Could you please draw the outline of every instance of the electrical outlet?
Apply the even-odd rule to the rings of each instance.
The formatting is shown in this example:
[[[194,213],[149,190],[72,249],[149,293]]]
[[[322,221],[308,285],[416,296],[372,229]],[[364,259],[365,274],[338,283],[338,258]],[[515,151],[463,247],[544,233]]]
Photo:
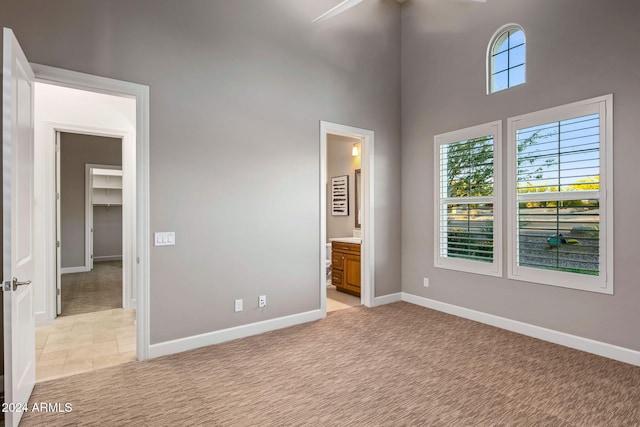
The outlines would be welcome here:
[[[261,295],[263,296],[259,296],[259,308],[262,308],[266,307],[266,295]]]
[[[423,283],[424,287],[428,288],[429,286],[429,279],[425,277]]]
[[[243,311],[243,300],[241,299],[236,299],[235,302],[235,306],[234,310],[235,312],[239,312]]]

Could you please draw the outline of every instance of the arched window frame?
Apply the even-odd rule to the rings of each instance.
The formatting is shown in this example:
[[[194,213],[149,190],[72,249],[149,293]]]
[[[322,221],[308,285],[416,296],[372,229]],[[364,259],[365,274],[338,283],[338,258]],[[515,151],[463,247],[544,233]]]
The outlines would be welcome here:
[[[527,79],[527,74],[526,70],[527,66],[527,51],[526,44],[527,46],[526,33],[523,27],[518,24],[510,23],[501,27],[495,32],[491,38],[487,48],[486,61],[486,87],[488,95],[498,92],[526,83]],[[503,89],[497,90],[493,90],[492,84],[493,66],[493,62],[492,60],[495,48],[498,41],[504,34],[513,30],[519,30],[523,33],[524,39],[524,81],[515,85],[510,85]]]

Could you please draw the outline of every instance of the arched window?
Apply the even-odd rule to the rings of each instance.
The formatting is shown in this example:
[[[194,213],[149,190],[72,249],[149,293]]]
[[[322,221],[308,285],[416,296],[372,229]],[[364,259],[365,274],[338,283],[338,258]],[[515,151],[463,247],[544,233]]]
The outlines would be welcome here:
[[[488,66],[487,85],[488,93],[493,93],[522,84],[526,83],[526,40],[524,30],[519,26],[512,23],[501,28],[496,32],[489,45],[487,62]]]

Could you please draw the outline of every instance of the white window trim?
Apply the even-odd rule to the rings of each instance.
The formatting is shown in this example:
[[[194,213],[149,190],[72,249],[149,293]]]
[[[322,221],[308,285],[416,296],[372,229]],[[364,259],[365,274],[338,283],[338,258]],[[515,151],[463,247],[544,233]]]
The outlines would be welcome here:
[[[502,139],[502,120],[489,123],[434,136],[434,184],[434,263],[435,267],[498,277],[502,277],[502,157],[501,153]],[[488,263],[464,259],[444,257],[440,256],[440,234],[441,230],[440,209],[441,200],[440,193],[441,184],[440,179],[440,149],[442,145],[485,136],[493,134],[494,166],[494,189],[492,197],[479,197],[473,199],[486,203],[493,203],[494,218],[493,231],[494,254],[492,263]]]
[[[497,30],[490,39],[487,49],[486,60],[486,91],[487,95],[503,92],[514,87],[521,86],[527,83],[528,78],[527,73],[528,66],[527,59],[528,44],[527,39],[527,33],[521,25],[514,23],[510,23],[505,25],[504,25]],[[524,82],[520,84],[496,91],[492,91],[491,82],[492,70],[493,72],[492,63],[492,55],[495,44],[500,36],[506,32],[513,29],[517,29],[522,31],[525,39],[525,45]]]
[[[614,249],[613,234],[613,94],[591,99],[507,119],[508,137],[508,247],[508,278],[516,280],[607,294],[613,294],[613,253]],[[600,188],[599,192],[600,210],[600,275],[596,276],[518,266],[517,238],[517,185],[516,181],[517,165],[517,130],[542,124],[560,121],[596,113],[600,113]],[[585,196],[593,196],[592,192],[579,193]],[[575,198],[575,194],[568,197]]]

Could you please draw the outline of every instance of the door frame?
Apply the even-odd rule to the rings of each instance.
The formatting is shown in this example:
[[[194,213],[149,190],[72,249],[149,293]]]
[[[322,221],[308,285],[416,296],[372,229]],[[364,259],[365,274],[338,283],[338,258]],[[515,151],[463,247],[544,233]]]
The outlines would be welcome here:
[[[320,234],[319,238],[320,248],[320,289],[321,311],[326,315],[326,214],[327,192],[327,139],[329,134],[334,135],[361,139],[361,172],[363,203],[361,228],[362,232],[361,259],[361,301],[364,306],[372,308],[375,304],[375,258],[374,249],[375,245],[374,234],[374,131],[354,127],[320,120]]]
[[[136,99],[135,164],[135,184],[133,193],[135,213],[135,237],[132,241],[131,260],[131,278],[133,282],[131,288],[135,288],[137,360],[148,360],[150,335],[149,329],[150,319],[149,311],[150,243],[149,194],[149,86],[142,85],[38,64],[31,64],[34,71],[36,82]],[[46,227],[55,227],[53,212],[47,212]],[[56,251],[51,252],[55,245],[47,245],[47,259],[53,259]],[[55,297],[49,297],[47,303],[54,308],[51,312],[55,312]],[[126,131],[122,138],[131,137],[130,132]],[[103,132],[106,130],[93,128],[93,132]],[[55,233],[55,230],[47,230],[47,233]],[[55,294],[54,287],[49,287]],[[51,175],[50,179],[56,179]]]
[[[55,164],[56,194],[47,196],[56,201],[55,229],[57,234],[56,241],[61,242],[60,232],[61,228],[60,200],[56,198],[60,191],[60,147],[59,142],[61,133],[70,133],[103,137],[120,139],[122,147],[122,156],[125,157],[125,148],[134,143],[132,131],[112,128],[102,128],[90,126],[48,121],[44,122],[45,134],[49,135],[50,144],[44,156],[44,162],[51,162],[46,153],[55,154]],[[132,294],[132,281],[135,271],[135,245],[131,245],[135,238],[136,214],[132,196],[135,183],[130,179],[125,180],[123,175],[123,273],[122,277],[123,293],[123,309],[136,308],[135,299]],[[80,272],[61,267],[60,247],[53,242],[56,253],[55,263],[56,267],[55,288],[46,287],[45,296],[46,312],[52,322],[55,317],[52,313],[60,314],[61,310],[61,281],[61,274]],[[124,170],[122,166],[85,164],[85,224],[84,229],[85,235],[84,264],[81,268],[85,272],[91,271],[92,267],[89,245],[92,241],[89,233],[93,212],[89,205],[91,192],[86,183],[88,167],[100,167],[105,169],[116,168]],[[128,163],[126,177],[135,177],[135,165]],[[45,222],[47,229],[51,226],[51,217],[45,206],[44,210]],[[50,245],[45,244],[45,260],[51,260]],[[60,288],[60,294],[56,293]]]
[[[88,271],[92,271],[94,267],[93,246],[94,242],[93,221],[93,185],[92,173],[93,169],[122,170],[122,166],[118,165],[114,165],[86,163],[85,166],[85,263],[88,267]],[[122,205],[123,209],[123,216],[122,220],[123,226],[123,247],[127,238],[131,239],[133,236],[124,236],[127,232],[129,226],[125,226],[126,221],[134,222],[136,218],[129,215],[125,218],[124,209],[124,199]],[[123,278],[123,307],[129,308],[125,298],[126,292],[125,293],[126,284]],[[124,258],[124,250],[122,249],[121,257]],[[123,192],[125,184],[123,180]],[[126,277],[124,270],[123,273]]]
[[[55,193],[52,198],[55,202],[55,238],[52,243],[55,247],[55,289],[46,288],[45,303],[45,320],[37,319],[36,324],[52,322],[56,314],[61,314],[61,274],[88,272],[93,269],[93,263],[91,258],[92,238],[90,231],[92,227],[91,191],[87,183],[87,166],[108,169],[115,168],[122,169],[123,166],[85,164],[85,188],[84,265],[79,267],[65,268],[61,267],[61,234],[61,201],[58,196],[61,192],[60,149],[60,133],[71,133],[120,139],[123,147],[133,144],[133,134],[128,130],[122,130],[111,128],[100,128],[81,125],[48,121],[44,122],[45,132],[53,143],[45,150],[44,161],[50,163],[49,157],[45,153],[55,153]],[[123,207],[123,308],[135,308],[135,299],[131,296],[133,256],[126,244],[134,240],[135,210],[129,205],[133,202],[128,202],[126,207]],[[127,188],[123,190],[123,195],[128,195],[135,182],[122,182]],[[44,252],[45,256],[45,263],[52,258],[47,244]],[[51,218],[45,208],[45,223],[49,226]],[[131,170],[128,175],[135,176],[135,170]]]

